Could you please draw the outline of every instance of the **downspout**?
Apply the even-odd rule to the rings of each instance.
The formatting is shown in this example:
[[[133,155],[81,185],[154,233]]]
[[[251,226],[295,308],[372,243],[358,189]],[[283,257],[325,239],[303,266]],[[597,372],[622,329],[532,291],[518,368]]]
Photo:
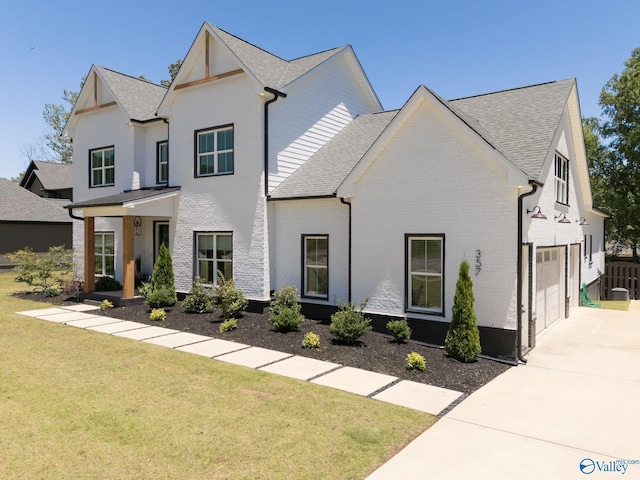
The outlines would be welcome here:
[[[85,220],[84,217],[80,217],[73,214],[72,211],[73,210],[70,206],[68,209],[68,214],[72,219],[77,220],[83,221]]]
[[[268,182],[269,160],[268,154],[269,152],[268,148],[269,146],[268,142],[269,136],[268,108],[270,104],[276,102],[281,97],[285,99],[288,95],[269,87],[264,87],[265,91],[274,95],[273,98],[265,102],[264,107],[264,193],[266,198],[268,198]]]
[[[348,303],[351,303],[352,299],[352,206],[351,202],[346,201],[344,197],[340,197],[340,202],[348,206],[348,266]]]
[[[518,196],[518,211],[517,266],[517,319],[516,342],[516,350],[517,360],[525,364],[527,363],[527,360],[523,358],[522,349],[522,245],[523,223],[523,199],[534,194],[537,190],[539,183],[530,180],[530,184],[533,189]]]

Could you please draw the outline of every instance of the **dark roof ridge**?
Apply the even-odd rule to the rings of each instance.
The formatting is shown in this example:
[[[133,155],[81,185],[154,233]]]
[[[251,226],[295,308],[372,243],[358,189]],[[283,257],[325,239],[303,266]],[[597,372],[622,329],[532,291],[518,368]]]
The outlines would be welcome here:
[[[128,74],[121,72],[115,70],[110,68],[99,65],[95,65],[97,68],[109,71],[109,72],[113,73],[135,80],[149,84],[153,86],[159,87],[165,89],[169,89],[163,85],[159,84],[147,79],[138,78]]]
[[[219,30],[228,35],[259,50],[282,61],[287,62],[288,61],[279,56],[268,51],[263,48],[256,45],[236,35],[225,30],[214,24],[208,23],[211,27]]]
[[[522,86],[518,87],[508,88],[491,92],[489,92],[461,97],[447,100],[453,102],[455,101],[481,97],[491,95],[532,88],[537,87],[548,85],[565,81],[569,80],[573,80],[571,77],[567,79],[557,80],[548,81],[535,84]]]

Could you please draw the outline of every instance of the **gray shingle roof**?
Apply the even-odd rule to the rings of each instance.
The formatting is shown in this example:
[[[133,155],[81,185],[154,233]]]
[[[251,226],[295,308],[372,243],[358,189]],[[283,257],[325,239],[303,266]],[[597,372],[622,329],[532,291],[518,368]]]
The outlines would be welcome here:
[[[362,115],[357,117],[345,127],[308,160],[278,186],[271,194],[271,199],[277,199],[303,197],[320,197],[334,195],[341,183],[361,159],[399,111],[392,111]]]
[[[27,222],[37,222],[70,223],[72,220],[68,215],[67,211],[62,207],[62,202],[56,204],[47,200],[42,198],[17,184],[5,179],[0,178],[0,221]]]
[[[156,118],[155,114],[168,88],[146,81],[128,76],[100,66],[95,66],[95,68],[101,75],[130,119],[141,121],[151,120]]]
[[[34,160],[33,163],[34,168],[32,172],[40,181],[46,190],[55,190],[70,189],[73,187],[72,172],[72,165],[53,162],[39,161]],[[25,181],[27,179],[25,174]]]
[[[277,89],[282,88],[345,48],[341,47],[288,61],[270,53],[213,25],[208,25],[233,52],[246,67],[258,80],[262,85]]]
[[[575,79],[564,80],[453,100],[447,103],[475,120],[499,150],[533,179],[538,179],[570,93],[575,84]]]

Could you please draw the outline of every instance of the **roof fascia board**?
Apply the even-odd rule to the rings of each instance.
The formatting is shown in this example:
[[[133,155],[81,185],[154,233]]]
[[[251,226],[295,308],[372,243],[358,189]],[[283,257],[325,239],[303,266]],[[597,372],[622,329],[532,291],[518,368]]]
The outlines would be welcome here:
[[[567,101],[567,110],[571,128],[574,150],[576,157],[576,163],[578,167],[578,177],[584,204],[591,209],[593,202],[592,192],[589,175],[587,157],[585,145],[578,91],[575,80]]]

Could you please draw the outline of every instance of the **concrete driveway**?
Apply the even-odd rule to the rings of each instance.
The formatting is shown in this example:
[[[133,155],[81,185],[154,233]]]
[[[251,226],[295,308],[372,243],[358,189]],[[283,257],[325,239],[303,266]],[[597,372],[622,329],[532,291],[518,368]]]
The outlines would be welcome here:
[[[629,312],[584,308],[577,308],[569,319],[561,320],[539,338],[537,346],[527,358],[529,363],[511,369],[473,394],[368,478],[372,480],[385,479],[560,479],[640,478],[640,301],[634,301]]]

